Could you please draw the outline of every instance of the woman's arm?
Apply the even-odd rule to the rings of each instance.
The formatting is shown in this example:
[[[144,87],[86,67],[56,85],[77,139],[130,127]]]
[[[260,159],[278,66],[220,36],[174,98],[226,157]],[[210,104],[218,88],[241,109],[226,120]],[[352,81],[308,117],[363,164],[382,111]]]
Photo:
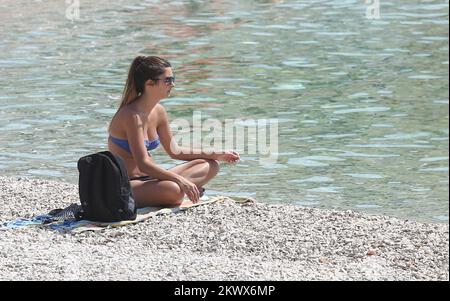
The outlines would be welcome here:
[[[212,151],[206,152],[198,149],[194,149],[179,147],[179,150],[181,150],[181,154],[177,155],[175,159],[183,160],[187,161],[200,158],[201,159],[208,159],[226,162],[230,163],[234,163],[240,160],[240,154],[234,151]]]
[[[170,129],[167,113],[162,105],[158,105],[157,108],[159,110],[158,115],[159,119],[158,122],[157,131],[162,145],[171,158],[178,160],[183,160],[188,161],[196,159],[208,159],[229,162],[229,163],[236,162],[240,159],[239,153],[232,151],[205,151],[198,149],[193,149],[185,147],[180,147],[173,138],[173,135]]]

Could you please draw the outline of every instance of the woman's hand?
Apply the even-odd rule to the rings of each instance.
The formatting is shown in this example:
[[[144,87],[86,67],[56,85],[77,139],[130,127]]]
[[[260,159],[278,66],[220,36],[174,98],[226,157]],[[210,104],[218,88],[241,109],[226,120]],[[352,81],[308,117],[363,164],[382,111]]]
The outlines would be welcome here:
[[[240,160],[240,154],[234,151],[225,151],[225,152],[218,154],[216,160],[229,163],[235,163]]]
[[[180,176],[177,182],[180,188],[193,203],[197,203],[200,197],[200,193],[196,185],[182,176]]]

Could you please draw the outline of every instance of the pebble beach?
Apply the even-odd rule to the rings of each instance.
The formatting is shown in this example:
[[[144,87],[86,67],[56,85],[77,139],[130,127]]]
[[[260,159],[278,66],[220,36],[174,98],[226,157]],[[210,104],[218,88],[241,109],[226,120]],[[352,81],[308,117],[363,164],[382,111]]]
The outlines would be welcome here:
[[[228,201],[192,208],[182,212],[154,217],[138,224],[92,232],[74,233],[61,233],[42,227],[28,227],[17,229],[1,228],[0,233],[0,280],[219,280],[273,280],[277,281],[292,280],[449,280],[449,224],[427,224],[385,216],[364,214],[352,211],[325,210],[294,205],[254,203],[242,204]],[[30,178],[0,177],[0,223],[20,218],[28,218],[78,202],[78,186],[73,184]]]

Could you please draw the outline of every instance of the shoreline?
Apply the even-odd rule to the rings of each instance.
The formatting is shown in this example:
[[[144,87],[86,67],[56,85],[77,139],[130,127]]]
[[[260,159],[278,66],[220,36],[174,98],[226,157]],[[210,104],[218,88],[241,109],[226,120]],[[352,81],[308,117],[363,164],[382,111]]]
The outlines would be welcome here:
[[[342,211],[303,207],[298,205],[252,204],[239,204],[229,201],[198,207],[179,213],[154,217],[139,224],[93,232],[61,234],[52,230],[36,227],[0,230],[0,280],[234,280],[449,280],[449,224],[423,223],[386,216],[366,214],[348,210]],[[4,222],[21,217],[27,218],[78,202],[78,186],[73,184],[32,178],[0,177],[0,221]]]

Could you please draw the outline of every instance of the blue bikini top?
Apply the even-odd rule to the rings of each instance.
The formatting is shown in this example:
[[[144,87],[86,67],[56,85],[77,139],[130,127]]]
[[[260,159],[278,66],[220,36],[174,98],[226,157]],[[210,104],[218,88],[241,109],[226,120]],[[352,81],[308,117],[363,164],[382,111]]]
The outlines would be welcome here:
[[[131,154],[131,150],[128,141],[124,139],[120,139],[112,136],[113,135],[108,136],[110,137],[111,141]],[[147,150],[150,151],[155,149],[160,145],[160,141],[158,136],[155,140],[144,140],[144,144],[145,144]]]

